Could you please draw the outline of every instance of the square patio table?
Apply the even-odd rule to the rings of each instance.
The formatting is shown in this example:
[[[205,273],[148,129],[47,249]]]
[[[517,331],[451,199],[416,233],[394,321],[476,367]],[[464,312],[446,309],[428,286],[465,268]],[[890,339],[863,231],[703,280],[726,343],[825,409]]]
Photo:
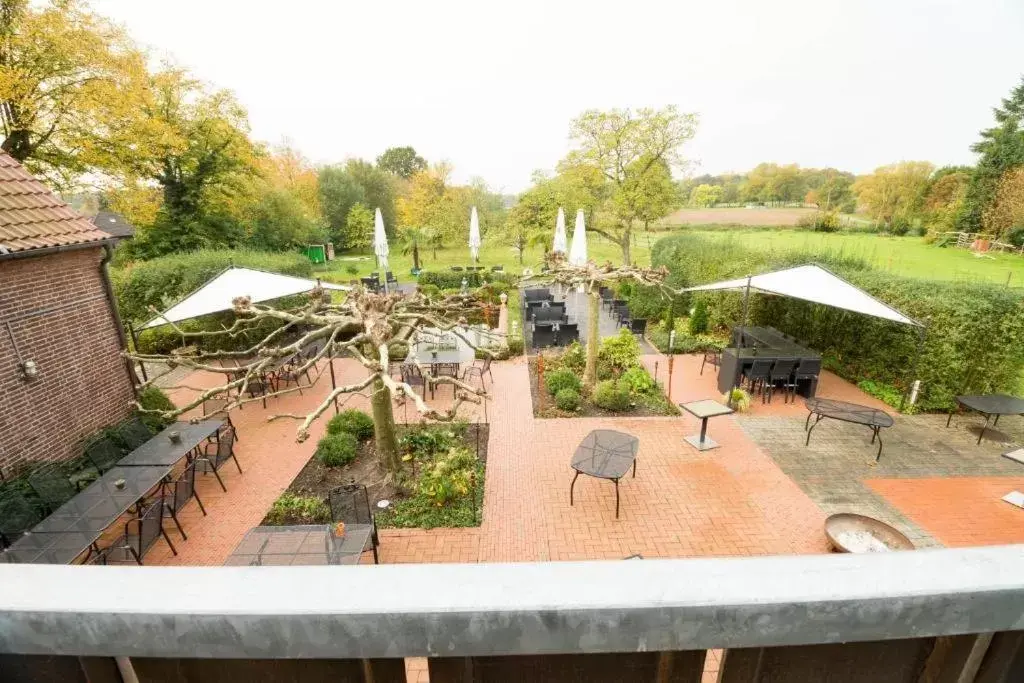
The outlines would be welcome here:
[[[717,448],[718,444],[706,436],[708,419],[712,417],[734,413],[733,409],[716,401],[707,399],[678,404],[678,406],[701,420],[701,428],[699,436],[695,435],[685,437],[683,439],[699,451],[704,451]]]
[[[313,565],[358,565],[361,556],[371,542],[372,524],[345,524],[345,536],[338,538],[333,534],[334,525],[261,526],[250,529],[245,536],[225,562],[225,566],[290,566]]]
[[[616,500],[616,519],[619,515],[619,480],[632,468],[634,479],[636,470],[636,458],[639,440],[634,436],[613,430],[593,430],[583,440],[577,448],[572,458],[571,465],[575,472],[570,488],[570,505],[574,505],[574,487],[576,480],[581,473],[597,478],[613,480],[615,486]]]
[[[211,419],[194,422],[175,422],[127,455],[118,462],[118,467],[155,466],[172,467],[184,457],[207,439],[215,434],[225,424],[223,419]],[[169,435],[176,431],[180,436],[180,442],[172,442]]]
[[[978,438],[977,444],[980,444],[991,419],[995,415],[993,426],[998,424],[999,417],[1003,415],[1019,415],[1024,414],[1024,399],[1004,394],[991,394],[987,395],[967,396],[957,396],[956,400],[959,406],[965,407],[985,415],[986,419]],[[947,428],[949,425],[953,414],[952,410],[947,419]]]

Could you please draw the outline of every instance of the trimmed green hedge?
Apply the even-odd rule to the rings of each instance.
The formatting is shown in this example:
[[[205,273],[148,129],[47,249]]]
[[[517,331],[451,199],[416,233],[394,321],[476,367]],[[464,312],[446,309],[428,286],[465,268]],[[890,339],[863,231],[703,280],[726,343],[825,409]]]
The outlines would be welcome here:
[[[480,271],[458,273],[450,271],[423,271],[417,279],[418,285],[433,285],[441,290],[450,289],[460,289],[462,285],[462,280],[466,279],[468,288],[476,288],[488,283],[510,283],[516,279],[509,273],[500,272]]]
[[[868,268],[863,262],[838,255],[788,254],[750,249],[737,242],[711,242],[696,235],[684,234],[660,239],[651,251],[654,265],[665,265],[680,279],[696,284],[763,272],[802,263],[818,262],[886,303],[928,326],[922,355],[917,358],[918,328],[783,297],[752,295],[749,314],[752,324],[772,325],[822,352],[826,367],[856,384],[865,380],[892,388],[881,393],[892,401],[906,392],[916,360],[922,387],[917,406],[924,410],[943,410],[952,407],[955,394],[997,391],[1016,393],[1024,364],[1024,303],[1020,291],[990,284],[969,284],[908,278]],[[699,294],[706,302],[712,329],[736,325],[741,317],[742,296],[735,293]]]
[[[251,268],[304,277],[312,276],[314,266],[307,257],[298,253],[275,253],[246,250],[201,250],[193,252],[169,255],[145,261],[130,263],[118,268],[111,268],[111,278],[121,314],[126,321],[140,323],[152,318],[149,306],[162,310],[199,287],[231,265]]]

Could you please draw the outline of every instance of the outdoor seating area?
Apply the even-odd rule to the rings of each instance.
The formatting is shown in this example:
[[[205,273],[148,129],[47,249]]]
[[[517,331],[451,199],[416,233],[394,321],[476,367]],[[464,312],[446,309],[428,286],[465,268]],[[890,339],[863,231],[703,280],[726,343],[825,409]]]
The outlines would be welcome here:
[[[759,395],[762,401],[770,403],[776,390],[782,390],[784,401],[795,400],[796,394],[810,398],[816,395],[818,376],[821,370],[821,355],[773,328],[748,326],[734,328],[732,336],[733,346],[726,348],[721,354],[717,364],[719,368],[719,388],[724,394],[733,386],[743,385],[753,394]]]
[[[523,291],[523,319],[529,327],[531,338],[531,348],[543,348],[557,346],[566,346],[580,339],[580,330],[574,314],[572,319],[567,311],[567,304],[564,299],[556,301],[555,296],[549,288],[528,288]]]
[[[44,506],[44,514],[35,516],[33,504],[13,490],[6,490],[0,500],[0,524],[4,540],[0,562],[59,564],[143,564],[146,553],[161,538],[175,556],[178,552],[166,529],[165,520],[170,518],[184,542],[189,540],[178,513],[194,498],[204,516],[207,512],[196,491],[196,472],[212,472],[226,493],[218,468],[230,459],[239,465],[234,450],[234,429],[221,419],[173,423],[154,436],[140,423],[128,422],[137,446],[125,455],[105,438],[93,443],[85,452],[101,475],[79,491],[54,464],[47,464],[30,473],[26,479]]]

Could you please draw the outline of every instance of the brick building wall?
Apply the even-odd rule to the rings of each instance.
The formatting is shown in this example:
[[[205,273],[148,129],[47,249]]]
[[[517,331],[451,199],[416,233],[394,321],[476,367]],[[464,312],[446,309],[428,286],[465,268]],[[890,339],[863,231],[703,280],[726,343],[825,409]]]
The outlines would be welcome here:
[[[104,251],[100,248],[83,249],[21,259],[0,261],[0,464],[5,474],[17,470],[20,464],[29,461],[62,461],[81,454],[82,439],[128,416],[133,392],[120,351],[120,341],[98,268]],[[40,375],[33,381],[22,380],[12,335],[22,358],[36,361]]]

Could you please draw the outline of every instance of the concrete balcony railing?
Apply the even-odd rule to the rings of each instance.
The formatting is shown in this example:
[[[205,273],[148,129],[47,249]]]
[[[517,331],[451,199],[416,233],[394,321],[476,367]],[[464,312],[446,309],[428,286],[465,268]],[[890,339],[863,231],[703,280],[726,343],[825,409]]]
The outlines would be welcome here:
[[[815,556],[571,563],[218,568],[206,567],[105,567],[0,565],[0,681],[257,681],[315,680],[392,682],[405,680],[403,657],[429,657],[431,681],[700,681],[706,649],[725,649],[719,681],[948,681],[967,682],[1024,681],[1024,545],[857,556]]]

